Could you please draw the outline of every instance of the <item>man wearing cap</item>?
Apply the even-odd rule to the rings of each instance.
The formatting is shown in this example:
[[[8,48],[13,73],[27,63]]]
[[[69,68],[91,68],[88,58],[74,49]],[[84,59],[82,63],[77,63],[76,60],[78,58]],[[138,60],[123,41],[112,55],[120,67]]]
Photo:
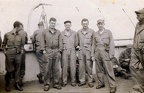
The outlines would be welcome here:
[[[34,31],[33,35],[31,39],[35,46],[37,59],[38,59],[39,65],[40,73],[37,74],[38,80],[39,78],[39,83],[42,84],[43,83],[43,79],[42,78],[44,75],[44,71],[43,62],[42,57],[43,59],[43,51],[39,50],[41,49],[41,45],[43,41],[42,40],[42,34],[44,30],[44,26],[43,22],[39,22],[38,25],[39,30],[38,28],[38,30]]]
[[[94,67],[96,67],[97,79],[97,84],[96,89],[99,89],[105,87],[104,78],[104,70],[105,70],[108,80],[110,88],[110,93],[115,93],[116,91],[115,77],[113,69],[113,64],[111,60],[114,56],[114,48],[115,50],[114,40],[112,34],[110,30],[104,28],[105,22],[104,24],[104,20],[100,19],[97,21],[97,25],[99,29],[95,34],[93,42],[92,53],[93,51],[92,56],[93,63],[94,62],[96,62],[96,66]]]
[[[76,86],[76,52],[75,50],[78,42],[77,41],[77,35],[75,31],[71,30],[71,21],[67,20],[69,21],[65,21],[64,23],[65,29],[62,33],[61,31],[60,39],[60,43],[59,41],[60,45],[60,49],[62,52],[62,78],[63,82],[62,86],[64,87],[67,85],[68,67],[70,71],[71,83],[72,86]]]
[[[79,55],[78,53],[79,59],[79,82],[80,80],[79,86],[82,86],[86,84],[86,77],[87,75],[88,85],[89,87],[93,87],[93,82],[92,84],[93,79],[92,70],[92,64],[93,66],[92,62],[91,57],[92,59],[91,55],[92,47],[93,46],[92,41],[93,43],[94,30],[89,28],[89,26],[88,28],[89,23],[88,19],[84,19],[86,18],[82,19],[81,24],[83,28],[81,29],[77,32],[78,40],[78,47],[76,48],[79,48]]]
[[[135,80],[135,84],[132,90],[135,91],[139,91],[139,93],[144,93],[144,9],[140,9],[142,10],[135,11],[135,12],[137,16],[138,21],[139,21],[136,26],[135,31],[134,37],[133,46],[131,53],[130,69],[132,75],[134,80]]]
[[[131,51],[132,45],[128,44],[130,45],[127,45],[127,49],[126,49],[120,53],[119,60],[121,67],[126,70],[127,73],[131,72],[129,70],[129,66],[131,54]]]
[[[130,76],[130,75],[126,73],[126,70],[121,67],[116,57],[114,57],[110,60],[112,60],[114,72],[115,76],[121,76],[126,79],[127,79],[132,76]]]
[[[59,41],[60,35],[60,31],[55,28],[56,23],[56,19],[52,17],[51,19],[50,17],[49,24],[49,28],[43,31],[42,35],[43,43],[41,49],[43,51],[44,55],[44,65],[43,63],[44,67],[44,91],[48,91],[50,88],[51,84],[50,80],[51,82],[51,74],[53,77],[53,88],[60,89],[61,89],[60,80],[61,77],[60,72],[60,60],[61,56],[59,48]]]

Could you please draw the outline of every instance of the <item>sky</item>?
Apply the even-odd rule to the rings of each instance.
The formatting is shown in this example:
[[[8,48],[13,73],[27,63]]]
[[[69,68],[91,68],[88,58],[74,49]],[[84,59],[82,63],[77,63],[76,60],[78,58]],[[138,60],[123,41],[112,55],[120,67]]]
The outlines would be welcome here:
[[[38,28],[37,25],[40,20],[40,16],[43,10],[42,11],[42,6],[37,7],[39,8],[34,9],[35,7],[41,3],[44,3],[48,5],[44,5],[44,10],[46,14],[47,20],[48,21],[50,17],[55,17],[57,20],[56,28],[62,31],[64,30],[64,26],[63,22],[66,20],[71,20],[72,22],[72,29],[76,31],[77,31],[82,28],[81,23],[81,19],[85,18],[89,19],[90,22],[89,27],[97,31],[98,29],[96,24],[98,19],[104,19],[105,21],[105,28],[111,30],[113,34],[114,39],[128,39],[133,38],[135,29],[135,26],[137,22],[135,11],[144,8],[144,0],[0,0],[0,28],[2,39],[4,35],[4,34],[12,30],[14,21],[18,21],[22,22],[24,26],[24,30],[28,33],[28,36],[31,36],[36,29]]]

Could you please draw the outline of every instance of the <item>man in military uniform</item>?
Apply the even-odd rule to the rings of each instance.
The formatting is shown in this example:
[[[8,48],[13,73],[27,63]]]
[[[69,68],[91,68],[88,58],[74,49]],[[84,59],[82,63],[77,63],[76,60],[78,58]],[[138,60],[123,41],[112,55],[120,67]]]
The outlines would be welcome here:
[[[94,30],[93,30],[88,27],[89,23],[88,19],[84,19],[81,21],[81,25],[84,27],[77,32],[78,40],[78,47],[76,48],[79,48],[79,56],[78,54],[79,58],[79,82],[80,80],[79,86],[82,86],[86,84],[86,73],[87,75],[88,83],[89,87],[93,87],[93,82],[92,84],[93,78],[92,71],[92,67],[93,63],[92,65],[91,54],[92,46],[93,46],[92,44],[93,40],[92,42],[94,34]]]
[[[130,59],[131,55],[131,51],[132,45],[128,44],[130,45],[127,45],[127,49],[121,52],[119,57],[119,61],[122,68],[126,70],[127,73],[130,73],[129,68]]]
[[[132,90],[132,91],[136,91],[140,93],[144,93],[144,9],[140,9],[142,10],[135,11],[135,12],[137,16],[138,21],[139,21],[136,26],[134,38],[133,47],[131,51],[131,55],[130,66],[130,70],[132,75],[135,82],[135,84]]]
[[[13,72],[14,74],[15,85],[15,89],[16,89],[20,91],[24,90],[19,86],[20,78],[20,77],[21,61],[23,52],[24,50],[24,43],[25,43],[22,38],[20,34],[18,33],[21,29],[22,31],[22,23],[21,23],[17,21],[15,23],[14,21],[13,27],[14,25],[14,29],[13,30],[9,32],[4,35],[3,45],[4,53],[6,57],[6,71],[7,71],[5,76],[6,86],[6,91],[10,91],[10,80],[12,76]]]
[[[77,35],[75,31],[71,30],[71,21],[66,21],[64,22],[65,28],[65,30],[61,33],[60,38],[60,49],[62,52],[62,72],[63,86],[64,88],[67,84],[68,68],[69,66],[70,70],[71,84],[72,86],[76,86],[76,51],[75,51],[77,44]]]
[[[43,42],[41,51],[42,50],[43,50],[44,56],[43,61],[44,59],[44,65],[43,63],[44,67],[44,91],[48,91],[50,88],[50,82],[51,74],[52,74],[54,83],[53,86],[53,87],[57,89],[61,89],[60,80],[61,77],[60,72],[60,63],[59,63],[61,56],[59,49],[59,43],[60,31],[56,29],[55,30],[56,19],[52,17],[51,19],[50,17],[49,24],[49,28],[44,31],[43,34]]]
[[[127,71],[121,67],[116,57],[113,57],[112,60],[114,72],[115,76],[121,76],[126,79],[127,79],[131,76],[125,72]]]
[[[23,86],[23,82],[22,81],[24,77],[25,73],[25,57],[26,59],[25,53],[25,49],[22,56],[21,68],[20,75],[21,79],[20,80],[20,86]],[[22,29],[23,30],[19,31],[19,36],[20,34],[22,38],[26,45],[28,41],[28,38],[27,33],[28,32],[24,31],[24,28],[22,24],[21,27],[22,25]]]
[[[97,84],[96,89],[99,89],[105,87],[104,78],[104,70],[106,70],[106,73],[108,78],[110,89],[110,93],[115,93],[116,91],[115,77],[113,69],[113,64],[111,60],[114,56],[114,51],[115,47],[113,37],[111,31],[104,28],[104,20],[100,19],[97,21],[97,25],[99,29],[95,34],[93,42],[92,53],[93,51],[92,55],[92,59],[94,63],[96,61],[95,65],[96,64],[95,68],[96,66],[97,80]]]
[[[33,43],[34,43],[36,51],[36,55],[39,63],[40,72],[41,73],[37,74],[38,80],[39,78],[39,83],[42,84],[43,82],[42,76],[43,77],[44,76],[44,72],[43,61],[43,52],[41,50],[41,45],[43,41],[42,40],[42,34],[44,30],[44,26],[43,22],[39,22],[38,25],[39,29],[34,32],[32,38],[31,38]]]

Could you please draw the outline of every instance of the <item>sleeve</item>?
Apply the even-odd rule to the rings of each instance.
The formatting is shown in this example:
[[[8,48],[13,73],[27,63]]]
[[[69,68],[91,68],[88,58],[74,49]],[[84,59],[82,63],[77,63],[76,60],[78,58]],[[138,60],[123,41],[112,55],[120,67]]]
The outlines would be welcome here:
[[[94,56],[94,53],[96,45],[95,46],[96,41],[95,37],[95,33],[94,31],[92,38],[92,46],[91,55],[93,62],[95,58]]]
[[[26,36],[25,34],[25,44],[29,43],[28,42],[28,36],[26,32],[25,31]]]
[[[140,43],[140,47],[144,49],[144,30],[142,30],[141,34],[140,32],[141,37],[140,35],[141,40],[139,41]]]
[[[77,34],[77,46],[80,46],[80,42],[79,31],[75,34]]]
[[[109,31],[110,39],[110,47],[109,54],[112,56],[114,56],[115,51],[113,50],[115,50],[115,46],[113,36],[111,32],[112,31]]]
[[[36,42],[35,34],[37,33],[35,31],[32,36],[30,38],[33,44],[34,43]]]
[[[76,32],[75,34],[75,47],[79,46],[78,45],[78,37]]]
[[[21,48],[23,51],[25,43],[25,38],[24,40],[22,35],[21,38]]]
[[[2,46],[3,49],[6,50],[7,40],[7,35],[5,33],[4,38]]]
[[[121,64],[124,60],[124,52],[125,51],[121,52],[119,57],[119,61]]]
[[[60,33],[59,40],[59,51],[62,52],[63,50],[63,42],[62,37],[62,33]]]
[[[45,33],[45,31],[43,31],[42,34],[40,47],[40,50],[46,51],[45,47],[46,48],[45,36],[46,38]]]

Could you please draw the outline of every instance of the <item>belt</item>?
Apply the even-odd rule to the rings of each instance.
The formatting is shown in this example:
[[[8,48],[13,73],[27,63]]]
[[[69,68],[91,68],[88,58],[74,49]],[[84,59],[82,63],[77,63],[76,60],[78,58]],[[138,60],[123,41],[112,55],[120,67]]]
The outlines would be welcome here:
[[[51,47],[47,47],[47,49],[58,49],[58,47],[53,46]]]
[[[135,51],[140,51],[142,50],[138,48],[134,48]]]
[[[10,46],[6,47],[7,49],[16,48],[20,48],[20,46]]]

